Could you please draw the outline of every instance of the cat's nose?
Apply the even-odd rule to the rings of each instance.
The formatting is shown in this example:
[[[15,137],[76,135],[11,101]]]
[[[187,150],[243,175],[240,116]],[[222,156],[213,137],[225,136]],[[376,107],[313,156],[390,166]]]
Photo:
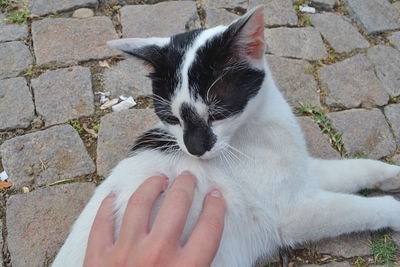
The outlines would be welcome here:
[[[197,130],[189,130],[184,133],[184,142],[187,149],[189,153],[195,156],[201,156],[211,149],[213,146],[215,142],[215,138],[214,134],[207,131],[204,131],[196,129]]]

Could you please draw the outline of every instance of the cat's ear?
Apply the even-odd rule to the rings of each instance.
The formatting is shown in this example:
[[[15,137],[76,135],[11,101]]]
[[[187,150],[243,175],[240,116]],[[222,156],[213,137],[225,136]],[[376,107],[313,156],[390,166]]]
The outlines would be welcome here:
[[[250,60],[262,60],[265,51],[264,28],[264,6],[259,6],[254,8],[237,20],[230,24],[225,32],[226,38],[228,38],[232,50],[233,48],[236,55],[241,58],[245,57]]]
[[[123,52],[141,59],[146,61],[152,65],[156,67],[158,61],[162,55],[160,52],[163,47],[167,46],[170,42],[170,38],[158,38],[152,37],[154,38],[133,38],[119,39],[106,42],[111,47],[120,50]]]

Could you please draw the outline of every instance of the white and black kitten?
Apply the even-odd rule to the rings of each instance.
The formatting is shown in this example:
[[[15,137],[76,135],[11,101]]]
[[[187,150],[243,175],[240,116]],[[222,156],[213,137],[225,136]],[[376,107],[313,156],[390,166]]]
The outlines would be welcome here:
[[[363,188],[371,188],[389,178],[399,179],[400,167],[386,164],[378,161],[360,159],[344,160],[325,160],[310,158],[299,124],[275,84],[264,57],[264,10],[260,6],[229,25],[192,31],[167,38],[123,39],[109,42],[110,46],[147,61],[154,69],[150,76],[153,86],[155,111],[162,122],[138,139],[129,157],[120,162],[105,181],[98,187],[94,195],[74,225],[71,233],[53,263],[54,267],[73,267],[82,266],[90,230],[97,211],[103,199],[112,192],[116,195],[115,211],[116,236],[119,231],[123,214],[130,196],[145,179],[160,172],[165,174],[171,179],[185,170],[190,170],[198,179],[193,203],[182,238],[183,243],[192,230],[201,211],[204,196],[212,188],[218,188],[222,191],[227,204],[225,226],[221,245],[211,266],[226,267],[244,267],[253,265],[258,258],[271,256],[281,247],[355,231],[372,230],[389,227],[400,231],[400,203],[390,196],[367,198],[351,194]],[[153,220],[160,203],[160,199],[153,213]]]

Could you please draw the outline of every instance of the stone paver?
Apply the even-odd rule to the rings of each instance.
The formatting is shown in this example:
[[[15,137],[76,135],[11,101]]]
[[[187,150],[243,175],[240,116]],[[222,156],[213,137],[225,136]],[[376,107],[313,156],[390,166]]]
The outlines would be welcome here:
[[[34,106],[31,93],[30,92],[25,79],[23,78],[11,78],[11,79],[0,80],[0,131],[5,130],[19,128],[25,128],[29,126],[34,117]]]
[[[393,96],[400,96],[400,51],[388,46],[378,45],[368,50],[367,55],[368,59],[374,64],[375,68],[375,72],[378,78],[388,93]]]
[[[206,27],[213,27],[219,25],[228,25],[233,21],[239,17],[239,16],[236,15],[223,9],[211,8],[207,7],[205,8],[204,9],[206,18],[205,19],[205,23]]]
[[[94,113],[94,108],[92,86],[90,69],[78,66],[65,69],[61,69],[47,72],[37,78],[32,80],[32,87],[34,92],[36,109],[38,114],[43,116],[46,126],[66,122],[70,120],[84,116],[88,116]]]
[[[396,139],[397,144],[400,145],[400,104],[392,104],[385,107],[384,110],[385,115],[389,122],[389,123],[391,126]]]
[[[319,95],[317,91],[317,85],[310,71],[312,71],[312,67],[307,61],[289,59],[273,56],[267,56],[267,60],[278,87],[292,106],[300,106],[301,104],[305,104],[317,106],[320,106]]]
[[[299,117],[298,120],[304,133],[308,149],[311,156],[316,158],[331,159],[336,158],[340,158],[340,154],[334,149],[333,149],[328,140],[327,136],[321,133],[321,131],[318,126],[311,118],[307,117]]]
[[[51,13],[56,13],[70,10],[81,7],[97,7],[99,1],[95,0],[72,0],[74,1],[66,0],[30,0],[29,9],[30,13],[41,16]]]
[[[21,74],[31,66],[33,62],[33,58],[31,53],[26,45],[18,41],[13,42],[0,43],[0,79],[15,77]]]
[[[84,18],[93,17],[94,15],[94,13],[92,9],[88,8],[82,8],[75,10],[73,14],[72,15],[73,17],[78,18]]]
[[[331,10],[335,7],[337,0],[311,0],[311,6],[313,6],[317,8],[322,10],[326,10],[330,11]]]
[[[391,5],[389,1],[385,0],[343,0],[348,10],[351,15],[366,31],[369,34],[379,33],[384,31],[400,29],[400,13]]]
[[[13,138],[4,142],[0,148],[3,166],[8,175],[15,186],[30,185],[41,185],[51,183],[59,180],[71,178],[92,173],[95,171],[95,166],[88,154],[83,143],[78,134],[70,124],[64,126],[57,126],[41,131],[36,132]]]
[[[351,265],[347,262],[331,262],[333,263],[324,264],[320,265],[314,264],[301,265],[301,267],[351,267]]]
[[[249,9],[262,4],[265,8],[264,13],[265,11],[265,26],[294,26],[298,24],[298,20],[295,9],[294,9],[292,0],[249,0]]]
[[[4,243],[3,236],[4,235],[0,235],[0,248],[3,248]],[[4,266],[3,261],[3,253],[0,253],[0,267],[3,267]],[[3,231],[3,224],[1,220],[0,222],[0,233],[4,232]]]
[[[223,8],[240,11],[244,11],[249,8],[248,1],[249,0],[203,0],[203,5],[209,7],[219,8]]]
[[[125,6],[120,10],[121,14],[121,20],[123,31],[123,37],[166,37],[189,30],[201,27],[200,26],[200,20],[197,13],[196,3],[189,1],[172,1],[168,2],[165,2],[153,5],[145,5]]]
[[[362,152],[367,154],[368,158],[378,159],[382,157],[392,155],[396,149],[396,145],[392,134],[382,112],[378,109],[367,110],[363,109],[356,109],[352,110],[349,110],[338,112],[328,114],[328,118],[332,121],[333,127],[339,132],[343,134],[344,148],[350,155],[354,155],[358,152]]]
[[[338,107],[351,108],[360,106],[365,107],[381,106],[388,103],[389,97],[378,78],[376,77],[373,64],[363,55],[356,55],[356,56],[334,64],[332,65],[322,67],[319,71],[319,74],[323,89],[326,91],[326,96],[325,101],[327,105]]]
[[[127,156],[127,154],[133,146],[136,139],[139,136],[157,122],[158,119],[152,110],[127,110],[125,111],[117,112],[106,115],[101,120],[97,150],[97,157],[98,175],[107,176],[111,170],[116,164]]]
[[[267,52],[280,56],[291,57],[310,60],[315,60],[324,58],[328,55],[321,37],[319,31],[311,27],[306,27],[304,28],[279,28],[269,29],[265,30],[265,35],[267,50]]]
[[[366,233],[355,233],[347,235],[343,235],[338,237],[321,241],[315,244],[315,248],[318,253],[323,254],[328,254],[333,256],[337,256],[341,257],[348,258],[359,256],[366,256],[371,254],[371,246],[370,248],[371,237],[370,233],[364,232]]]
[[[152,94],[151,80],[147,77],[148,71],[142,61],[138,59],[134,58],[129,58],[119,62],[117,65],[113,66],[109,69],[105,70],[104,75],[104,79],[105,87],[106,91],[110,91],[113,96],[117,97],[121,95],[128,96],[133,96],[148,95]]]
[[[75,63],[80,61],[84,61],[92,59],[99,59],[112,56],[119,54],[119,52],[108,47],[106,41],[118,38],[113,25],[109,18],[100,16],[83,19],[59,18],[54,19],[50,18],[32,22],[32,33],[34,49],[38,64],[55,63]]]
[[[350,52],[356,49],[366,48],[369,47],[369,44],[351,23],[344,19],[344,17],[333,13],[323,13],[321,14],[316,14],[311,17],[312,24],[317,28],[335,50],[340,53],[346,52]]]
[[[10,24],[5,21],[5,16],[4,14],[0,12],[0,42],[11,41],[22,39],[28,37],[28,29],[27,25],[23,24]]]
[[[392,34],[388,37],[389,41],[393,43],[397,48],[398,49],[400,49],[400,31],[396,32]]]
[[[30,193],[12,196],[7,203],[7,224],[8,236],[7,241],[11,259],[12,266],[18,267],[33,266],[31,267],[47,266],[52,260],[68,235],[72,224],[76,219],[88,201],[95,189],[94,184],[82,183],[77,184],[68,184],[38,189]]]

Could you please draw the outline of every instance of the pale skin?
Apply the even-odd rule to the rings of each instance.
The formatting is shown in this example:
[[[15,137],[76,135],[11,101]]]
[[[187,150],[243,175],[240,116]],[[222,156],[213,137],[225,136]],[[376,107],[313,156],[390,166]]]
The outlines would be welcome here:
[[[180,243],[180,239],[191,205],[196,184],[196,178],[190,174],[185,172],[176,177],[163,202],[151,230],[149,226],[149,219],[152,208],[159,195],[168,187],[169,179],[165,176],[154,176],[147,179],[130,197],[123,220],[119,237],[114,241],[113,204],[115,196],[110,195],[104,199],[98,211],[90,233],[87,250],[84,262],[84,267],[103,267],[120,266],[126,267],[130,266],[141,267],[169,266],[180,267],[192,266],[201,267],[210,266],[219,247],[224,225],[225,202],[220,192],[215,189],[210,191],[205,197],[202,212],[196,226],[185,244]]]

